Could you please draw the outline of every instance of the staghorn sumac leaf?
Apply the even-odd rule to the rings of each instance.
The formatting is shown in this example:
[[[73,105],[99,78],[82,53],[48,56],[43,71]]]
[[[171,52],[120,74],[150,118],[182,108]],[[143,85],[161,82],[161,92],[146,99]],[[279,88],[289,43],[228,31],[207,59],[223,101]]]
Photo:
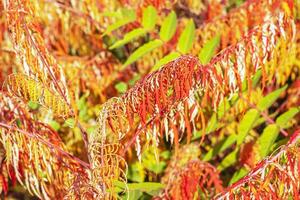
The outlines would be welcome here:
[[[216,130],[218,127],[218,119],[222,118],[224,116],[225,112],[229,110],[231,106],[228,99],[226,97],[225,100],[221,102],[219,106],[218,105],[217,113],[213,113],[213,114],[209,121],[207,125],[206,132],[207,134],[212,132]]]
[[[299,109],[297,108],[290,108],[288,111],[280,115],[276,120],[276,124],[271,124],[266,127],[263,131],[262,135],[258,138],[257,142],[259,147],[259,150],[261,158],[262,158],[268,155],[271,150],[271,148],[274,144],[277,138],[280,131],[280,128],[283,128],[299,111]]]
[[[284,145],[270,156],[258,163],[254,169],[243,178],[234,184],[230,186],[223,192],[214,197],[214,199],[225,199],[230,195],[231,198],[234,199],[246,198],[250,196],[255,196],[255,199],[259,199],[263,196],[263,199],[272,199],[275,197],[280,197],[280,199],[297,199],[299,196],[299,169],[297,166],[299,162],[299,130],[295,132],[286,145]]]
[[[127,176],[128,180],[135,182],[144,182],[146,176],[143,164],[142,163],[137,161],[137,162],[130,164],[128,170],[128,174]]]
[[[149,30],[153,29],[155,26],[157,18],[157,12],[155,8],[156,7],[150,6],[149,6],[143,10],[142,26],[146,29]]]
[[[238,133],[236,137],[231,139],[230,143],[234,142],[232,140],[236,139],[237,141],[237,145],[240,146],[243,142],[249,131],[252,129],[255,122],[258,118],[259,116],[259,112],[255,109],[250,109],[244,116],[240,123],[239,124],[238,129]],[[237,160],[238,153],[239,148],[237,146],[234,151],[227,155],[222,161],[218,167],[219,170],[221,171],[234,164]]]
[[[129,200],[133,200],[140,199],[142,196],[143,194],[144,193],[138,190],[132,190],[134,191],[130,191],[128,196],[124,196],[123,199],[126,200],[124,199]]]
[[[260,115],[258,110],[254,109],[250,109],[245,115],[239,125],[238,130],[238,135],[237,144],[240,145],[243,141],[245,138],[247,134],[253,127],[255,122],[258,120],[259,116]],[[267,109],[278,99],[281,94],[286,88],[288,86],[285,86],[272,92],[267,95],[260,100],[257,106],[259,108],[258,109],[262,111]]]
[[[123,190],[127,188],[129,193],[129,197],[131,194],[131,192],[138,191],[142,192],[151,193],[155,191],[158,191],[164,188],[165,187],[162,183],[154,182],[150,182],[134,183],[130,183],[126,184],[120,181],[115,181],[114,184],[116,188],[118,188],[122,189],[118,191],[125,191]]]
[[[287,144],[287,143],[289,140],[289,138],[286,138],[279,140],[274,143],[271,148],[271,151],[275,151],[277,149],[281,146]]]
[[[225,112],[227,112],[231,107],[235,105],[235,104],[238,100],[238,94],[234,94],[231,99],[230,101],[226,98],[218,107],[217,113],[213,113],[213,114],[209,120],[206,129],[206,134],[208,134],[220,128],[220,126],[218,122],[218,119],[220,119],[224,117]],[[252,87],[255,87],[258,83],[261,76],[261,70],[258,70],[255,74],[252,79]],[[192,140],[196,140],[200,138],[203,131],[201,130],[195,132],[193,137]],[[247,87],[243,87],[243,92],[247,92]],[[243,83],[243,85],[246,85],[247,84],[247,80],[246,79]],[[224,103],[225,101],[225,105]]]
[[[146,192],[149,191],[149,192],[155,190],[161,189],[165,186],[163,184],[155,182],[145,182],[141,183],[135,183],[127,184],[130,191],[131,190],[138,190]]]
[[[241,168],[237,171],[236,171],[229,182],[228,186],[229,185],[230,185],[234,183],[242,178],[247,174],[248,174],[249,170],[244,167]]]
[[[276,139],[279,133],[279,127],[275,124],[270,124],[264,129],[262,135],[258,138],[257,143],[259,147],[259,151],[261,158],[265,157],[270,151],[271,146],[272,146]]]
[[[219,128],[220,128],[220,126],[218,122],[218,119],[222,118],[224,115],[224,114],[230,107],[229,100],[228,102],[227,97],[218,107],[217,113],[213,113],[211,117],[208,122],[206,129],[206,134],[210,134],[211,133]],[[192,140],[194,140],[198,139],[202,136],[203,132],[201,129],[200,131],[196,131],[193,136]]]
[[[192,47],[193,42],[195,37],[195,25],[193,20],[191,18],[186,25],[186,26],[182,33],[181,33],[177,47],[178,51],[182,53],[182,54],[186,54]]]
[[[217,169],[220,171],[222,171],[235,163],[236,163],[238,156],[238,148],[235,149],[235,150],[227,155],[218,166]]]
[[[285,86],[270,93],[266,96],[259,102],[257,106],[258,108],[258,109],[262,110],[266,110],[267,109],[278,99],[282,92],[286,90],[287,86],[286,84]]]
[[[207,152],[203,158],[203,161],[207,161],[211,160],[214,156],[218,155],[218,154],[226,149],[233,144],[236,140],[236,135],[231,135],[229,136],[224,139],[214,147],[214,148]]]
[[[115,85],[116,90],[120,93],[125,93],[127,91],[128,87],[126,83],[124,82],[120,82]]]
[[[244,142],[244,140],[251,129],[254,127],[255,123],[259,118],[260,113],[257,109],[251,108],[253,109],[248,110],[240,122],[238,128],[237,143],[238,147],[232,152],[224,158],[218,168],[219,170],[223,170],[232,165],[237,161],[238,150],[240,145]],[[286,88],[286,86],[283,87],[267,95],[259,102],[258,107],[259,108],[264,110],[269,108]],[[274,140],[272,143],[273,144]]]
[[[119,28],[127,24],[136,20],[136,15],[135,10],[131,9],[122,9],[119,17],[116,22],[108,26],[106,30],[102,35],[106,35]]]
[[[149,42],[140,47],[135,51],[131,54],[125,63],[124,66],[130,65],[131,64],[146,54],[164,44],[163,43],[161,40],[156,39],[154,40]]]
[[[146,32],[147,31],[143,28],[138,28],[136,29],[135,29],[124,35],[123,39],[120,40],[115,43],[110,47],[109,48],[110,50],[120,47],[137,38],[145,34]]]
[[[74,118],[70,118],[66,119],[66,120],[63,125],[63,127],[75,128],[73,127],[75,127],[75,123],[76,123]]]
[[[170,53],[164,57],[159,60],[153,67],[151,70],[152,71],[158,70],[160,67],[169,62],[179,57],[181,55],[177,52],[172,52]]]
[[[300,109],[299,107],[297,108],[298,107],[293,107],[291,108],[287,111],[279,116],[276,120],[276,124],[283,128],[285,128],[287,124],[295,115],[299,113]]]
[[[28,107],[32,110],[37,110],[39,108],[39,104],[38,103],[33,101],[29,101],[28,103]]]
[[[69,116],[71,113],[69,106],[67,104],[57,92],[53,91],[46,87],[40,82],[24,74],[19,73],[15,74],[12,74],[8,76],[6,85],[8,88],[11,94],[17,96],[25,102],[28,102],[37,103],[47,108],[47,109],[51,109],[54,115],[64,117]]]
[[[242,144],[249,131],[252,129],[255,122],[259,117],[259,111],[255,109],[250,109],[244,116],[240,122],[238,127],[237,144],[238,145]]]
[[[58,131],[59,130],[61,126],[60,125],[57,121],[53,120],[52,119],[49,123],[50,127],[54,129],[56,131]]]
[[[172,38],[176,31],[177,23],[177,17],[175,12],[173,10],[166,18],[163,22],[161,27],[160,32],[159,34],[161,39],[165,42],[169,41]]]
[[[219,45],[220,41],[220,35],[218,35],[216,36],[205,43],[203,47],[199,53],[198,57],[200,61],[202,64],[206,64],[210,61],[213,56],[216,49]]]

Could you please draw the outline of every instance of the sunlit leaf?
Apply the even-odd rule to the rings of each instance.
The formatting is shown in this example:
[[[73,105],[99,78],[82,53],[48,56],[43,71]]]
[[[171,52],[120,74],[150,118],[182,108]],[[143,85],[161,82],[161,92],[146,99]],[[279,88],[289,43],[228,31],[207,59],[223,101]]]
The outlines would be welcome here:
[[[140,47],[135,51],[131,54],[125,63],[124,66],[130,65],[131,64],[146,54],[159,47],[164,44],[163,43],[161,40],[156,39],[156,40],[151,41],[145,44]]]
[[[127,91],[128,87],[126,83],[124,82],[120,82],[116,84],[115,87],[119,93],[125,93]]]
[[[235,172],[229,183],[229,185],[230,185],[236,182],[240,179],[244,177],[244,176],[250,171],[245,168],[243,167],[241,168],[237,171]]]
[[[261,157],[263,157],[267,155],[270,151],[271,146],[272,146],[276,139],[279,133],[279,127],[275,124],[270,124],[272,125],[268,125],[263,131],[262,135],[258,138],[257,142],[259,146],[259,152]]]
[[[32,110],[37,110],[39,107],[40,106],[37,102],[29,101],[28,103],[28,107]]]
[[[103,34],[104,35],[108,34],[113,31],[131,22],[135,21],[136,17],[136,15],[135,10],[129,9],[122,9],[121,13],[121,17],[118,18],[115,23],[112,24],[108,26],[106,30]]]
[[[146,32],[146,30],[142,28],[138,28],[136,29],[135,29],[126,34],[125,34],[123,39],[118,41],[112,45],[109,49],[114,49],[124,45],[133,40],[145,34]]]
[[[149,30],[153,29],[155,26],[157,18],[157,12],[155,8],[156,7],[150,6],[147,7],[147,8],[143,10],[142,26],[146,29]]]
[[[57,122],[53,120],[49,122],[49,124],[54,130],[58,131],[60,128],[60,124]]]
[[[217,169],[221,171],[222,171],[235,163],[236,163],[238,156],[238,149],[235,149],[235,150],[226,156],[218,166]]]
[[[260,101],[259,102],[257,106],[260,110],[264,110],[269,108],[279,97],[282,93],[282,92],[286,90],[287,86],[286,84],[285,86],[272,92],[266,96]]]
[[[200,61],[202,64],[206,64],[210,61],[214,54],[214,53],[220,42],[220,35],[216,36],[205,43],[198,56]]]
[[[158,70],[160,67],[169,62],[179,57],[181,55],[177,52],[172,52],[170,53],[164,57],[159,60],[153,67],[151,70],[152,71]]]
[[[193,20],[191,18],[186,25],[186,26],[182,33],[181,33],[177,47],[178,51],[184,54],[188,53],[189,51],[192,47],[193,42],[195,37],[195,25]]]
[[[259,111],[255,109],[251,109],[248,111],[247,112],[239,123],[238,130],[237,143],[238,145],[242,144],[249,131],[252,129],[255,122],[258,119],[259,115]]]
[[[73,118],[68,118],[63,125],[65,127],[74,128],[75,126],[75,119]]]
[[[210,151],[207,152],[203,158],[204,161],[208,161],[212,159],[212,158],[232,145],[236,140],[236,135],[231,135],[229,136],[224,139],[210,150]]]
[[[176,31],[177,21],[177,17],[175,12],[173,10],[166,18],[163,22],[161,27],[160,32],[159,34],[161,39],[165,42],[169,41],[172,38]]]
[[[300,109],[298,106],[298,108],[294,107],[291,108],[287,111],[279,116],[276,120],[276,124],[283,128],[287,125],[290,120],[298,113],[299,113]]]
[[[274,144],[277,138],[280,131],[280,126],[281,128],[284,126],[299,112],[299,109],[297,108],[290,108],[288,111],[279,116],[276,120],[276,124],[271,124],[266,127],[261,135],[258,139],[257,142],[259,146],[259,150],[261,158],[265,157],[271,150],[272,145]]]

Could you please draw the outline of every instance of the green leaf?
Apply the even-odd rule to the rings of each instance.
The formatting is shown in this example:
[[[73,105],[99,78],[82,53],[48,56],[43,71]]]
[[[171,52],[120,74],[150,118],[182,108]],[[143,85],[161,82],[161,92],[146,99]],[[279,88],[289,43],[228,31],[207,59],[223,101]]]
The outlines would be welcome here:
[[[136,200],[140,198],[143,194],[144,193],[138,190],[132,190],[134,191],[129,191],[129,194],[125,195],[123,198],[125,200]]]
[[[138,72],[136,75],[134,75],[132,79],[128,81],[129,86],[133,86],[139,79],[140,81],[141,76]]]
[[[207,154],[206,153],[203,159],[204,161],[208,161],[212,159],[213,157],[217,155],[221,152],[222,152],[230,146],[236,141],[236,135],[231,135],[229,136],[224,139],[213,148],[214,149],[209,150]]]
[[[65,127],[74,128],[75,126],[75,119],[73,118],[69,118],[64,122],[63,126]]]
[[[220,35],[219,35],[217,36],[216,36],[205,43],[198,56],[200,61],[202,64],[206,64],[210,61],[213,56],[216,49],[219,45],[220,41]]]
[[[49,122],[50,127],[51,127],[56,131],[58,131],[60,128],[60,124],[54,120],[53,120]]]
[[[221,170],[223,170],[236,162],[238,153],[239,147],[243,142],[250,130],[254,127],[255,123],[259,118],[260,114],[258,110],[254,109],[249,109],[243,117],[239,124],[238,128],[237,143],[238,147],[236,147],[235,151],[232,152],[222,160],[221,164],[217,167]],[[259,102],[258,107],[260,110],[264,110],[269,108],[286,88],[286,86],[283,87],[271,93],[266,96]],[[264,135],[269,135],[270,138],[273,135],[273,137],[277,137],[276,133],[274,136],[274,127],[273,127],[266,131],[269,131]],[[271,138],[269,142],[272,142],[271,145],[274,143],[273,138]],[[268,143],[267,145],[266,143],[266,148],[270,148]]]
[[[160,156],[164,159],[170,159],[171,155],[171,152],[168,150],[166,150],[162,152],[161,151]]]
[[[142,183],[133,183],[127,184],[127,185],[130,191],[131,190],[139,190],[145,192],[149,192],[154,190],[163,189],[164,187],[164,185],[160,183],[154,182],[144,182]]]
[[[217,169],[220,171],[222,171],[228,167],[234,164],[235,163],[236,163],[238,155],[238,150],[236,147],[236,149],[225,157],[218,166]]]
[[[89,95],[89,93],[85,93],[84,95],[80,97],[80,99],[76,102],[77,108],[78,106],[79,115],[79,119],[82,121],[87,121],[91,118],[90,117],[88,113],[88,106],[86,100],[86,99]]]
[[[231,98],[231,100],[224,99],[220,105],[218,107],[217,113],[213,113],[213,114],[209,120],[206,129],[206,134],[208,134],[212,132],[221,127],[219,123],[218,119],[222,118],[229,108],[235,104],[238,101],[239,97],[236,92]],[[253,87],[257,84],[261,76],[261,70],[257,71],[252,79],[252,83]],[[195,140],[200,138],[203,132],[202,130],[195,132],[193,137],[192,140]],[[246,92],[246,87],[244,87],[243,92]],[[247,79],[246,81],[245,79],[243,83],[246,83]],[[225,105],[224,107],[224,103],[225,101]],[[255,123],[254,127],[256,125]]]
[[[145,168],[150,171],[156,173],[154,174],[159,174],[163,172],[166,166],[166,162],[162,161],[160,161],[156,160],[155,156],[153,151],[149,151],[151,152],[147,152],[143,153],[142,158],[142,163]]]
[[[124,82],[120,82],[115,85],[116,90],[120,93],[125,93],[127,91],[128,87],[126,83]]]
[[[242,144],[249,131],[252,129],[255,122],[259,117],[259,111],[255,109],[251,109],[247,111],[247,112],[243,117],[239,124],[238,128],[237,145],[238,145]]]
[[[142,26],[148,30],[150,30],[154,28],[156,23],[157,17],[157,13],[156,9],[152,6],[148,6],[147,8],[143,10]]]
[[[259,111],[255,109],[250,109],[244,116],[238,127],[238,135],[237,144],[240,145],[244,140],[248,133],[253,127],[255,122],[258,120],[259,116]],[[262,99],[258,104],[258,109],[263,110],[261,111],[268,109],[276,100],[280,95],[286,88],[286,86],[283,87],[273,92],[262,98]]]
[[[149,182],[135,183],[131,183],[125,184],[124,182],[118,181],[114,181],[114,185],[122,189],[125,189],[127,185],[127,187],[129,191],[138,190],[144,192],[150,192],[154,190],[164,189],[162,188],[166,187],[162,184],[157,182]]]
[[[217,111],[217,113],[213,113],[211,117],[208,122],[205,133],[208,134],[214,131],[218,128],[220,128],[218,119],[222,118],[227,110],[231,107],[227,98],[225,98],[219,105]],[[198,139],[202,136],[203,130],[200,130],[195,132],[193,137],[192,140],[194,140]]]
[[[281,146],[285,144],[287,144],[287,143],[289,140],[289,138],[285,138],[283,139],[282,139],[278,141],[273,144],[270,151],[272,152],[279,148]]]
[[[257,85],[261,78],[262,74],[262,73],[261,69],[257,71],[254,75],[252,79],[252,86],[253,88]]]
[[[278,117],[277,116],[276,123],[276,124],[283,128],[287,125],[287,124],[300,110],[299,108],[293,107],[289,109],[289,110],[282,114]]]
[[[146,54],[159,47],[164,44],[163,43],[161,40],[156,39],[154,40],[149,42],[140,47],[131,54],[125,63],[123,67],[124,67],[131,64]]]
[[[37,110],[38,109],[40,105],[36,102],[32,101],[29,101],[28,104],[27,104],[30,110]]]
[[[217,113],[213,113],[213,114],[210,119],[207,125],[206,130],[206,134],[208,134],[214,131],[218,128],[219,128],[218,118],[219,119],[223,117],[225,113],[230,107],[229,101],[228,101],[226,97],[219,105],[217,111]]]
[[[135,162],[129,165],[127,177],[129,181],[130,180],[136,182],[142,182],[144,181],[146,176],[145,172],[144,167],[140,162]]]
[[[119,47],[124,45],[133,40],[145,34],[146,32],[146,30],[142,28],[139,28],[135,29],[131,31],[126,34],[125,34],[123,39],[118,41],[115,43],[110,47],[108,48],[111,50]]]
[[[191,19],[190,19],[187,24],[185,28],[181,34],[179,40],[177,47],[178,51],[184,54],[188,53],[188,52],[192,47],[193,42],[195,37],[195,25],[193,20]]]
[[[158,70],[160,67],[169,62],[179,57],[181,55],[177,52],[172,52],[170,53],[158,61],[151,70],[152,71]]]
[[[161,39],[165,42],[169,41],[172,38],[176,31],[177,23],[177,17],[175,12],[173,10],[166,18],[163,22],[161,27],[160,32],[159,34]]]
[[[280,131],[280,127],[282,127],[286,125],[299,111],[299,109],[297,108],[290,108],[289,110],[278,117],[277,116],[276,123],[277,124],[272,124],[267,126],[263,131],[263,132],[259,138],[258,138],[257,142],[259,146],[259,150],[261,158],[262,158],[269,154],[277,138]]]
[[[287,86],[286,84],[285,86],[272,92],[266,96],[258,103],[257,107],[262,111],[267,109],[278,99],[282,92],[286,90]]]
[[[121,16],[116,21],[116,22],[108,26],[106,30],[102,35],[102,36],[106,35],[115,30],[127,24],[136,20],[136,15],[135,10],[126,9],[122,9],[121,12]]]
[[[77,107],[79,110],[83,109],[87,107],[86,99],[89,95],[89,93],[85,93],[85,94],[80,97],[80,98],[76,103]]]
[[[258,139],[257,142],[259,146],[259,151],[261,158],[265,157],[270,151],[271,146],[272,146],[276,139],[279,133],[279,127],[275,124],[270,124],[264,129],[262,134],[261,135]]]
[[[16,124],[18,128],[21,128],[22,127],[22,123],[20,119],[16,119]]]
[[[98,127],[94,125],[94,126],[89,127],[87,128],[87,132],[89,135],[93,133],[94,133],[94,132],[97,128]]]
[[[229,185],[230,185],[236,182],[242,178],[246,175],[248,174],[249,170],[247,170],[247,169],[243,167],[241,168],[237,171],[235,172],[229,183]]]

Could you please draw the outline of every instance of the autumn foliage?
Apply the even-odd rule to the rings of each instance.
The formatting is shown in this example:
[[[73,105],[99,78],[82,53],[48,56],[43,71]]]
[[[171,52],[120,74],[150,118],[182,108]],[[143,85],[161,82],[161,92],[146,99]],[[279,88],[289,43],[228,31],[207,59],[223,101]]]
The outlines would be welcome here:
[[[2,0],[0,6],[0,85],[0,191],[3,198],[33,199],[136,199],[298,199],[300,195],[299,161],[300,57],[300,2],[291,0],[260,0],[234,1],[209,0],[205,1],[171,0],[156,1],[106,0],[59,1],[55,0]]]

